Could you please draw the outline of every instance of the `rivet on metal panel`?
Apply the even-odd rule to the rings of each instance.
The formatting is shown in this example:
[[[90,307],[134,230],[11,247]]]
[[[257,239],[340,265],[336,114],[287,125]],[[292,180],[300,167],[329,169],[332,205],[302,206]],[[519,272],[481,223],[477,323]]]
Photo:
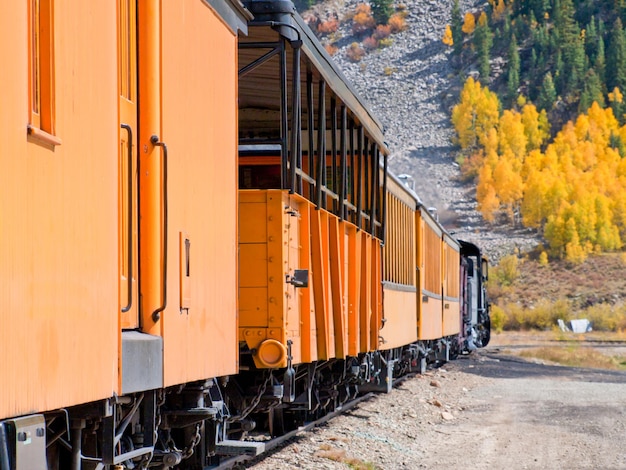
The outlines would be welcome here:
[[[273,221],[273,216],[268,216],[268,220],[271,221]]]
[[[268,239],[269,242],[273,242],[274,240],[274,236],[269,236]]]
[[[262,336],[263,332],[262,334],[262,331],[258,330],[260,331],[257,331],[257,336]]]
[[[275,299],[274,297],[270,297],[269,300],[270,303],[275,303]]]
[[[250,330],[246,330],[244,334],[245,336],[249,336],[251,335],[251,331]]]
[[[269,257],[268,258],[268,262],[271,262],[269,263],[273,262],[273,257],[271,256]]]
[[[272,276],[269,277],[269,282],[274,282],[274,277]]]

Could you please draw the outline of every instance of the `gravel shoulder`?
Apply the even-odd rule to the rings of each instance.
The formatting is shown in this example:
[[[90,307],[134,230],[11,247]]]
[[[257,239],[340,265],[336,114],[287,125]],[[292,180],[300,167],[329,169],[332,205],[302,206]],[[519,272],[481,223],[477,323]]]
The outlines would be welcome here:
[[[326,424],[293,440],[290,444],[248,467],[258,470],[283,468],[322,469],[360,468],[364,469],[465,468],[570,469],[626,469],[626,453],[623,449],[623,436],[626,431],[626,373],[555,366],[526,361],[504,354],[496,346],[466,356],[422,376],[415,376],[403,382],[389,394],[378,395]]]

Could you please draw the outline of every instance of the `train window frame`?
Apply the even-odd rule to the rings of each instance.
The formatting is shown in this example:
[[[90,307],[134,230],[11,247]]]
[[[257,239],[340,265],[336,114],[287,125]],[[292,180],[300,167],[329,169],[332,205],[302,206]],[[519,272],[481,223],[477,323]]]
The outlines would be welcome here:
[[[28,86],[29,106],[29,122],[27,128],[27,134],[30,141],[52,147],[62,144],[60,137],[55,135],[55,129],[54,38],[54,0],[30,0],[28,4],[29,26],[29,62]]]

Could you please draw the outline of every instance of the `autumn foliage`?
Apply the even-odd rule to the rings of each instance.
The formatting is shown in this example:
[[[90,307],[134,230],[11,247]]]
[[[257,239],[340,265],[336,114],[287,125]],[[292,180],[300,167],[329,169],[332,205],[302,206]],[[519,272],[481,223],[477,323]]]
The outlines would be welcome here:
[[[362,34],[367,32],[375,28],[376,24],[375,20],[372,14],[371,8],[369,4],[362,3],[357,5],[355,13],[353,19],[353,25],[352,29],[354,34]]]
[[[448,46],[453,46],[454,42],[450,25],[446,25],[446,26],[442,40],[443,43]]]
[[[333,18],[334,19],[329,19],[328,21],[320,22],[317,27],[317,29],[318,33],[323,34],[329,34],[333,33],[337,31],[339,27],[339,22],[337,19]]]
[[[556,135],[552,141],[548,142],[549,130],[545,111],[540,112],[531,104],[526,104],[519,110],[506,110],[501,113],[498,97],[469,77],[462,91],[460,101],[453,110],[452,118],[457,134],[457,142],[467,156],[462,169],[477,178],[477,204],[486,220],[493,221],[500,215],[538,230],[544,235],[553,256],[580,263],[592,252],[614,251],[622,248],[626,235],[626,157],[626,126],[620,126],[610,107],[604,109],[594,102],[586,114],[579,115],[575,122],[568,122]]]
[[[358,62],[362,59],[365,54],[365,50],[356,42],[353,42],[348,48],[346,52],[348,59],[354,62]]]

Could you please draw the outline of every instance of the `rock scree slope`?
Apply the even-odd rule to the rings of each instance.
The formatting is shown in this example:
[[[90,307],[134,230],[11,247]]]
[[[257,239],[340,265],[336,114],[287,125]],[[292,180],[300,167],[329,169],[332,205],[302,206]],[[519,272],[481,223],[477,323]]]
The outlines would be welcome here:
[[[486,224],[476,209],[475,185],[461,182],[459,168],[455,161],[457,149],[452,142],[454,131],[450,119],[451,112],[465,78],[464,72],[454,69],[449,60],[451,49],[441,41],[446,25],[450,23],[452,1],[407,0],[402,2],[408,14],[405,19],[408,29],[392,36],[392,45],[368,53],[358,62],[351,62],[345,53],[351,43],[362,40],[351,33],[351,21],[342,21],[335,46],[339,48],[333,58],[362,98],[368,103],[385,128],[385,137],[391,151],[389,166],[396,175],[407,174],[414,179],[416,192],[426,207],[434,207],[442,224],[458,238],[478,243],[494,261],[516,249],[525,251],[537,245],[537,237],[533,231],[520,228],[510,228]],[[354,11],[360,0],[329,0],[314,6],[314,13],[323,20],[334,17],[345,19],[348,13]],[[473,0],[462,0],[460,4],[462,12],[477,10],[484,2]]]

